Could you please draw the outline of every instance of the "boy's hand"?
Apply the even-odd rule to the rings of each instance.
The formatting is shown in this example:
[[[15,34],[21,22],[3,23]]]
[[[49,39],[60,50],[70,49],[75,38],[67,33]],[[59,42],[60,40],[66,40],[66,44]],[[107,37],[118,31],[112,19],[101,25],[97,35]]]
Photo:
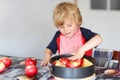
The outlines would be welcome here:
[[[52,51],[50,49],[46,49],[45,51],[45,55],[44,56],[43,61],[41,61],[41,66],[47,66],[50,60],[52,55]]]
[[[49,59],[44,60],[46,59],[43,60],[43,62],[42,60],[40,65],[43,66],[47,66],[49,62]]]
[[[73,57],[72,55],[69,59],[71,60],[80,59],[84,56],[84,52],[78,51],[76,53],[72,53]]]

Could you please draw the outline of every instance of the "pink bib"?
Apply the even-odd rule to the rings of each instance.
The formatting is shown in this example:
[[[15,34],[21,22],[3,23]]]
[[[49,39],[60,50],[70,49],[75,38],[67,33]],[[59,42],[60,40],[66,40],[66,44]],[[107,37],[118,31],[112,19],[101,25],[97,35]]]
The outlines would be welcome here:
[[[83,44],[82,37],[82,35],[79,29],[75,34],[74,36],[69,38],[62,35],[60,37],[60,54],[66,54],[70,53],[70,54],[77,51]]]

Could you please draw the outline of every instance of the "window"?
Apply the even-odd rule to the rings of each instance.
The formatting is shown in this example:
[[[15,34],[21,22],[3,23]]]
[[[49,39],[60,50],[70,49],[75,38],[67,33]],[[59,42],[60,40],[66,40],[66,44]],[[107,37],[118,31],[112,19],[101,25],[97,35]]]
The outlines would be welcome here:
[[[120,0],[111,0],[111,5],[110,9],[113,10],[120,10]]]
[[[91,9],[107,9],[107,1],[105,0],[91,0]]]
[[[104,10],[120,10],[120,0],[91,0],[91,9],[95,9]]]

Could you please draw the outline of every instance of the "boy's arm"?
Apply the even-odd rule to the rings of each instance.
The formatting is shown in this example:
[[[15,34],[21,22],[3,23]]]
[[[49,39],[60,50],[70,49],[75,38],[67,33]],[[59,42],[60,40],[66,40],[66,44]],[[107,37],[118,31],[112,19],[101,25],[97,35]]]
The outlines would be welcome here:
[[[79,50],[83,52],[85,52],[99,45],[102,41],[102,37],[98,34],[96,35],[84,44]]]
[[[74,56],[70,57],[70,59],[73,59],[82,58],[85,52],[99,45],[102,41],[102,37],[98,34],[96,35],[88,41],[81,47],[80,48],[77,52],[73,53]]]
[[[50,49],[46,48],[44,53],[44,57],[42,62],[41,63],[42,66],[46,66],[49,62],[51,58],[52,54],[52,51]]]

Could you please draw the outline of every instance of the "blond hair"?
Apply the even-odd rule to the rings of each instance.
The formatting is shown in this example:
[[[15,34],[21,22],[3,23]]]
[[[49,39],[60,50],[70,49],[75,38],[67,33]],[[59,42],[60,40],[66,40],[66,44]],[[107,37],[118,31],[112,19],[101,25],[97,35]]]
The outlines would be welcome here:
[[[67,19],[71,19],[77,24],[75,25],[79,25],[77,26],[81,25],[82,21],[82,17],[80,13],[79,8],[78,9],[77,5],[74,4],[69,2],[63,2],[59,4],[55,7],[53,17],[54,24],[58,27],[58,26],[62,26]]]

